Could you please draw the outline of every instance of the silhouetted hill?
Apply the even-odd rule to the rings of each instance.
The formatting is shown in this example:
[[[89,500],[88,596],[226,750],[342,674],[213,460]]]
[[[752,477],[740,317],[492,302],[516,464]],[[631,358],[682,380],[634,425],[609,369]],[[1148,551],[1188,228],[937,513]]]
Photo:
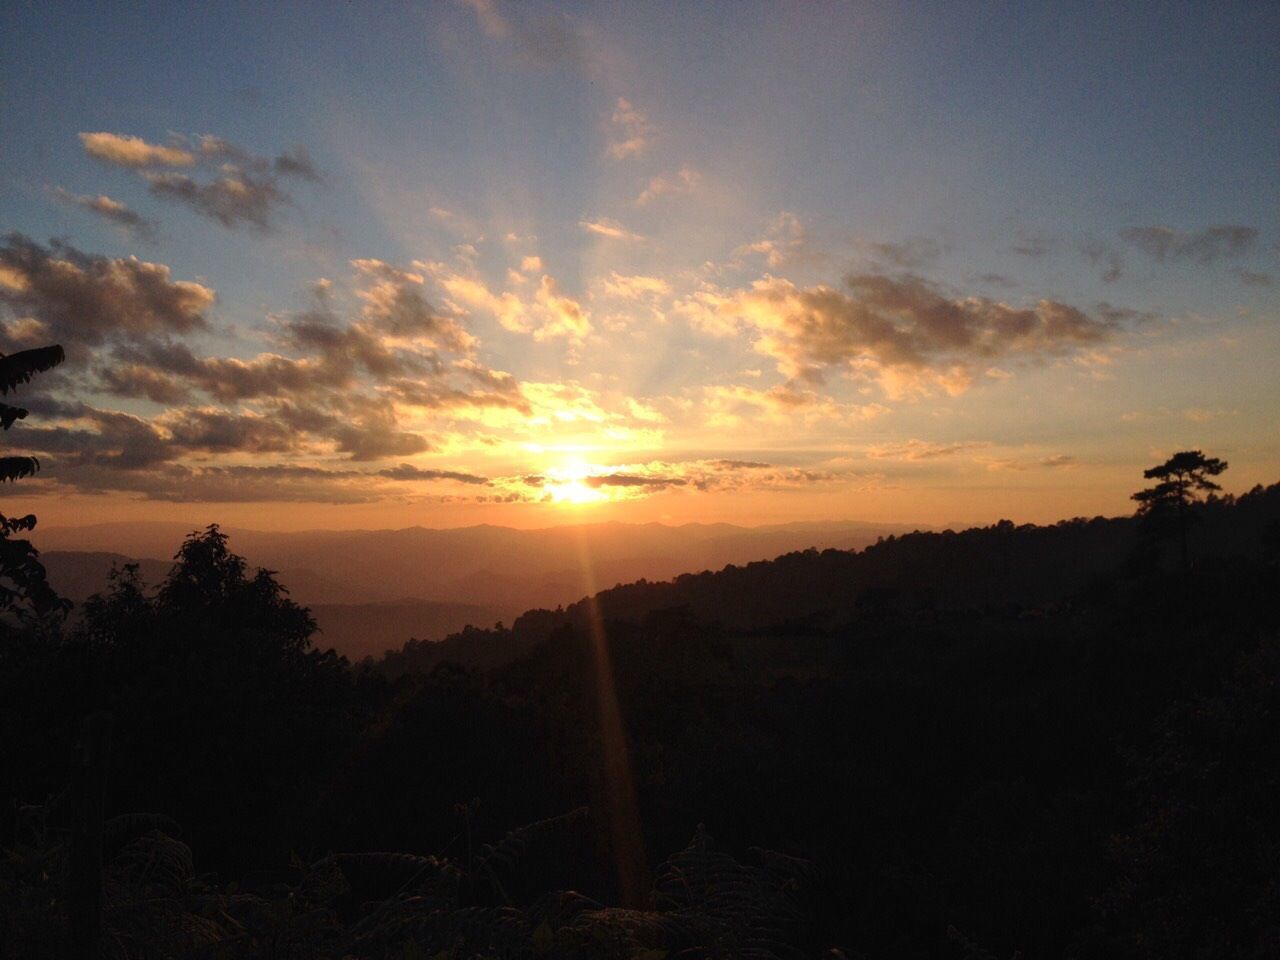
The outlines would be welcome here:
[[[601,587],[644,578],[665,579],[683,572],[772,557],[795,549],[866,546],[879,536],[911,529],[905,525],[838,522],[826,524],[791,524],[750,528],[723,524],[595,524],[524,530],[487,525],[448,529],[350,530],[279,532],[226,529],[250,564],[274,570],[296,600],[305,604],[362,603],[416,599],[521,609],[567,603]],[[40,546],[45,551],[105,551],[135,557],[168,557],[191,528],[187,525],[159,522],[41,529]]]
[[[1189,564],[1166,528],[1124,518],[889,537],[859,552],[810,550],[708,572],[615,587],[561,609],[527,611],[509,628],[466,628],[442,643],[412,643],[373,669],[315,649],[314,623],[271,576],[246,565],[215,527],[191,538],[153,591],[123,579],[64,629],[52,622],[0,636],[0,832],[14,840],[0,863],[0,954],[50,957],[95,890],[90,853],[100,852],[104,935],[134,956],[188,956],[196,933],[220,956],[353,957],[461,956],[620,957],[1057,957],[1063,960],[1272,957],[1280,946],[1280,782],[1269,774],[1280,762],[1280,486],[1195,507]],[[371,637],[394,605],[365,604],[348,614]],[[101,804],[101,831],[78,826]]]
[[[1003,609],[1030,614],[1069,600],[1091,584],[1133,562],[1139,542],[1135,518],[1070,519],[1050,526],[1001,524],[958,532],[915,532],[885,538],[861,550],[810,549],[712,572],[686,573],[664,582],[642,580],[602,591],[557,610],[534,609],[517,618],[507,631],[466,631],[434,645],[417,643],[386,659],[389,670],[422,669],[445,660],[487,667],[516,658],[555,631],[570,626],[584,631],[597,613],[605,621],[640,622],[657,611],[681,609],[697,621],[740,632],[828,630],[860,619],[898,611],[919,616]],[[1280,518],[1280,485],[1205,504],[1202,522],[1192,530],[1192,552],[1203,561],[1227,555],[1257,555],[1261,548],[1259,533]]]
[[[46,569],[50,585],[61,595],[79,604],[93,594],[102,592],[106,587],[111,570],[132,562],[138,563],[140,574],[144,581],[157,584],[168,573],[173,561],[131,557],[119,553],[46,550],[41,552],[40,558]]]
[[[389,650],[399,649],[410,638],[429,640],[455,633],[472,624],[492,624],[510,619],[519,613],[519,608],[409,599],[362,604],[311,604],[310,609],[318,628],[316,646],[331,647],[352,661],[371,656],[377,657]]]

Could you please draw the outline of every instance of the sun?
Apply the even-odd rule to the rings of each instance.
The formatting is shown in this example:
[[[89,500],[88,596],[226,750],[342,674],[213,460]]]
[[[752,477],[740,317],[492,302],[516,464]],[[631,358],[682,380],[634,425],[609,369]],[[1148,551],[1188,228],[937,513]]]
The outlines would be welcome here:
[[[607,493],[588,482],[588,478],[596,475],[599,468],[581,461],[571,461],[546,471],[547,480],[545,488],[554,503],[574,506],[598,503],[609,499]]]

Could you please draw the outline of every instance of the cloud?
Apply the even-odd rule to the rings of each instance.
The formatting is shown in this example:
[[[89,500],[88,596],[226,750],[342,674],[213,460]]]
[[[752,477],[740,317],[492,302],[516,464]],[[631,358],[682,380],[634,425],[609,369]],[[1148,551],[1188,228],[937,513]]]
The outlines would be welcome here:
[[[981,274],[974,278],[978,282],[993,286],[1005,288],[1016,288],[1019,284],[1011,278],[1005,275],[991,272]]]
[[[54,196],[62,202],[85,209],[98,216],[111,222],[136,238],[150,242],[155,240],[158,225],[156,221],[145,217],[130,208],[125,204],[106,195],[90,196],[73,194],[60,187],[53,189]]]
[[[69,245],[54,240],[47,248],[18,233],[8,235],[0,246],[0,306],[35,320],[41,329],[36,334],[72,348],[79,345],[97,346],[110,338],[138,338],[156,334],[183,334],[207,328],[206,311],[215,303],[214,291],[197,282],[172,280],[168,266],[132,258],[112,258],[84,253]],[[3,331],[11,342],[13,324]]]
[[[494,292],[480,278],[452,272],[436,265],[434,272],[435,280],[460,309],[476,309],[492,314],[504,328],[514,333],[529,334],[539,341],[556,336],[579,340],[593,330],[589,311],[576,299],[563,293],[558,281],[547,273],[542,276],[531,300],[513,291]]]
[[[189,167],[197,162],[196,156],[184,145],[178,144],[167,146],[151,144],[136,136],[104,132],[81,132],[79,137],[86,153],[95,158],[108,163],[130,168],[139,168],[151,166],[176,166]]]
[[[272,228],[275,214],[292,200],[279,181],[282,176],[317,182],[321,178],[305,147],[299,145],[272,158],[256,154],[218,136],[206,133],[191,139],[174,135],[169,146],[151,145],[136,136],[101,132],[79,134],[86,151],[97,158],[135,170],[148,185],[154,198],[179,203],[229,228],[249,226],[265,233]],[[200,179],[187,173],[159,167],[213,167],[213,179]]]
[[[524,15],[517,9],[511,9],[509,15],[501,11],[496,0],[459,0],[463,5],[471,9],[486,36],[513,44],[517,62],[538,67],[550,67],[565,64],[579,65],[585,62],[585,51],[580,33],[567,16],[554,12],[535,17]]]
[[[1219,408],[1197,408],[1184,409],[1183,416],[1189,421],[1200,424],[1238,415],[1238,411]]]
[[[536,296],[536,301],[543,310],[546,320],[534,333],[535,339],[557,336],[580,338],[586,336],[591,330],[590,317],[578,301],[561,293],[558,283],[550,275],[543,275]]]
[[[458,353],[468,353],[475,347],[475,340],[457,321],[434,308],[425,298],[425,277],[420,273],[403,270],[376,259],[358,259],[351,262],[364,280],[357,296],[363,301],[362,318],[370,327],[392,336],[429,344],[433,347]]]
[[[764,255],[767,265],[773,269],[778,269],[799,258],[807,243],[807,232],[802,222],[794,214],[784,211],[774,218],[767,227],[765,237],[737,249],[738,254],[751,253]]]
[[[490,483],[488,478],[464,472],[420,468],[410,464],[404,463],[392,468],[388,468],[378,471],[379,476],[399,481],[420,481],[449,480],[465,484],[480,485],[486,485]]]
[[[662,488],[673,486],[682,486],[689,482],[686,478],[678,477],[649,476],[621,473],[614,473],[587,477],[583,482],[589,487],[595,488],[606,487],[639,487]]]
[[[779,371],[789,378],[817,383],[829,369],[880,381],[888,393],[915,393],[914,381],[927,390],[930,381],[952,393],[968,388],[968,364],[1006,355],[1039,358],[1067,353],[1108,340],[1122,321],[1101,311],[1095,317],[1074,306],[1047,299],[1021,307],[982,297],[950,297],[920,277],[855,274],[846,279],[846,291],[823,285],[805,288],[772,276],[756,281],[749,289],[703,297],[693,309],[713,313],[724,329],[743,328],[755,333],[754,349],[777,360]]]
[[[945,251],[945,245],[937,240],[924,237],[916,237],[900,242],[875,242],[867,244],[868,249],[874,257],[896,268],[907,270],[916,270],[935,263]]]
[[[685,164],[674,174],[653,176],[647,185],[637,197],[635,201],[636,206],[645,206],[660,198],[687,194],[695,189],[701,180],[701,175],[691,167]]]
[[[1255,244],[1258,236],[1257,229],[1249,226],[1229,224],[1213,226],[1193,233],[1181,232],[1165,226],[1150,226],[1127,228],[1120,233],[1123,240],[1160,262],[1175,260],[1190,260],[1207,265],[1243,254]]]
[[[791,489],[836,482],[849,483],[860,479],[857,474],[821,469],[777,466],[763,462],[717,459],[693,459],[674,462],[659,460],[609,465],[588,465],[566,470],[553,469],[541,474],[523,474],[495,478],[493,482],[509,499],[530,502],[553,501],[578,488],[597,491],[599,500],[633,501],[664,493],[695,495],[699,493],[748,490]]]
[[[284,151],[273,160],[273,168],[279,174],[286,176],[293,176],[317,183],[321,178],[319,172],[312,162],[304,145],[298,145],[291,149]]]
[[[1233,268],[1232,273],[1243,283],[1248,286],[1263,287],[1271,287],[1274,283],[1274,279],[1271,274],[1260,272],[1256,272],[1241,268]]]
[[[150,186],[150,192],[157,198],[182,203],[203,216],[217,221],[227,228],[250,225],[265,233],[271,228],[273,214],[278,207],[288,202],[288,197],[271,178],[257,176],[233,168],[210,182],[201,183],[189,176],[174,172],[147,172],[143,174]]]
[[[783,384],[763,390],[743,385],[712,385],[699,388],[700,402],[706,427],[714,429],[760,428],[765,425],[789,429],[821,422],[849,425],[867,422],[888,413],[890,409],[878,403],[842,403],[811,391],[799,389],[793,384]]]
[[[607,155],[616,160],[622,160],[643,153],[652,142],[654,130],[646,114],[634,107],[628,99],[618,97],[609,120],[613,131],[607,146]]]
[[[669,283],[661,278],[639,275],[625,276],[611,270],[610,277],[604,280],[604,290],[610,296],[628,300],[636,300],[668,295],[671,289]]]
[[[1073,469],[1079,466],[1079,460],[1071,455],[1056,454],[1031,459],[1015,457],[992,457],[980,456],[974,458],[975,462],[984,465],[988,471],[997,472],[1009,471],[1022,472],[1035,469]]]
[[[1101,280],[1105,283],[1112,283],[1121,278],[1123,267],[1123,261],[1119,252],[1109,244],[1099,241],[1091,240],[1082,244],[1081,251],[1091,265],[1102,268]]]
[[[1042,259],[1057,250],[1058,242],[1056,238],[1042,234],[1030,233],[1023,229],[1017,229],[1014,242],[1010,247],[1010,252],[1033,259]]]
[[[617,221],[609,218],[600,218],[594,221],[588,220],[579,220],[579,225],[589,232],[614,240],[636,241],[643,240],[644,237],[628,230]]]
[[[129,363],[106,364],[99,369],[96,387],[99,391],[122,397],[147,399],[159,404],[171,405],[186,402],[190,396],[190,388],[174,376],[141,364]]]
[[[963,441],[944,443],[929,442],[917,439],[909,439],[904,441],[877,445],[867,448],[866,455],[873,459],[913,461],[931,460],[952,457],[988,447],[991,443],[984,441]]]

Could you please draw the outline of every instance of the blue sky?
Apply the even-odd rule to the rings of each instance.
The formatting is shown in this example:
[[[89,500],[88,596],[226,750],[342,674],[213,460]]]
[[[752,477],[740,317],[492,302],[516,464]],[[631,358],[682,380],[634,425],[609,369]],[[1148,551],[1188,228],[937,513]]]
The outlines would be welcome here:
[[[566,516],[633,519],[878,517],[928,522],[1122,511],[1136,471],[1158,454],[1195,444],[1232,460],[1235,485],[1276,479],[1275,380],[1280,177],[1280,12],[1268,4],[520,4],[9,4],[0,16],[2,227],[39,245],[16,270],[57,269],[60,239],[84,256],[82,283],[109,283],[112,263],[133,256],[209,293],[184,316],[157,316],[142,330],[66,319],[66,287],[19,276],[0,305],[9,350],[42,332],[81,344],[48,391],[62,403],[12,431],[49,460],[42,481],[28,487],[54,523],[133,511],[224,515],[277,524],[553,522]],[[302,341],[302,315],[378,342],[396,361],[377,370]],[[295,380],[235,393],[208,379],[232,360],[262,370],[281,356]],[[264,191],[251,217],[203,189],[222,177]],[[123,138],[186,152],[191,162],[128,159]],[[383,308],[402,293],[425,311],[411,334]],[[178,343],[206,366],[200,374],[155,359]],[[315,177],[279,166],[279,156],[306,158]],[[93,303],[118,308],[133,287]],[[384,440],[354,444],[348,426]]]

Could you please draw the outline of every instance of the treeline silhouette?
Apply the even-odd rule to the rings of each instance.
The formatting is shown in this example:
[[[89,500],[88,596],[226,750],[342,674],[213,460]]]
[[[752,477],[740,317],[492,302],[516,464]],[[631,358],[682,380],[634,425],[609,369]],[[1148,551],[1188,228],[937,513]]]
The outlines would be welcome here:
[[[1130,517],[890,537],[860,552],[812,551],[659,583],[631,583],[558,611],[530,611],[507,628],[469,629],[438,644],[416,644],[354,666],[311,645],[314,624],[267,571],[250,571],[215,526],[187,539],[167,579],[149,590],[128,567],[68,625],[11,624],[0,648],[5,864],[0,870],[0,957],[67,956],[77,924],[97,924],[107,955],[119,957],[1008,957],[1268,957],[1280,949],[1280,484]],[[650,895],[623,903],[599,703],[611,682],[624,724]],[[91,784],[103,799],[92,842],[102,883],[96,915],[76,879]],[[1183,507],[1197,522],[1167,523]],[[601,675],[602,644],[613,671]]]

